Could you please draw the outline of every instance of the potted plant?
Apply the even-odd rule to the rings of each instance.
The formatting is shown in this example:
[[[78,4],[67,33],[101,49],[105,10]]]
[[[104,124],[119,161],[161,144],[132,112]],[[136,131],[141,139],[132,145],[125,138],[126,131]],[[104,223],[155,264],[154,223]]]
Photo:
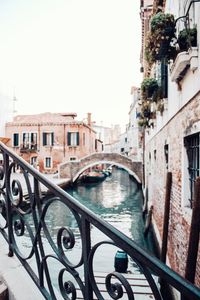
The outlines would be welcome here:
[[[197,28],[195,27],[193,28],[186,28],[182,30],[179,32],[177,40],[180,51],[180,52],[185,51],[186,51],[191,47],[196,47],[197,45]]]
[[[157,111],[159,111],[162,116],[165,108],[164,103],[164,101],[162,99],[157,103]]]
[[[145,127],[143,128],[149,127],[149,122],[146,118],[142,118],[138,120],[138,126],[141,127]]]
[[[168,60],[169,61],[170,59],[174,59],[176,55],[176,50],[175,46],[171,45],[171,42],[174,37],[175,39],[175,20],[173,15],[171,14],[165,14],[162,12],[160,12],[155,15],[152,18],[150,25],[150,31],[148,36],[147,37],[145,48],[145,53],[146,59],[150,61],[151,62],[155,62],[156,60],[160,60],[164,58]]]
[[[156,79],[154,78],[146,78],[142,81],[141,86],[142,95],[146,98],[151,98],[153,95],[158,89],[158,83]]]

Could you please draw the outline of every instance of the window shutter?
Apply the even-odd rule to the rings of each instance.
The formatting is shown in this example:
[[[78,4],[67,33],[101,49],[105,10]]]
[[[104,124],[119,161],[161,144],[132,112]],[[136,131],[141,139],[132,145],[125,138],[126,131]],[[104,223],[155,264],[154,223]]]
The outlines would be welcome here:
[[[95,139],[95,150],[97,150],[97,139]]]
[[[47,145],[47,141],[46,134],[47,133],[43,132],[43,146],[46,146]]]
[[[163,92],[163,97],[166,98],[168,97],[168,65],[165,61],[165,60],[161,62],[161,85]]]
[[[55,145],[54,144],[54,132],[52,132],[51,135],[51,146]]]
[[[35,142],[34,141],[34,133],[31,133],[31,143]]]
[[[71,132],[68,132],[67,135],[67,145],[70,146],[71,144]]]
[[[14,140],[13,143],[14,146],[18,146],[19,144],[19,134],[18,133],[14,133],[13,140]]]
[[[78,147],[79,143],[79,132],[77,132],[76,135],[76,144]]]

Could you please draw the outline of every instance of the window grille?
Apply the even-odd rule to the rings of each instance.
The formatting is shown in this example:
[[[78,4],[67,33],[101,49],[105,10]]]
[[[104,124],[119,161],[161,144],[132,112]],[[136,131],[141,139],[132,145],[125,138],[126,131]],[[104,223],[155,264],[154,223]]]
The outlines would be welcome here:
[[[185,138],[184,140],[184,144],[186,148],[188,160],[188,172],[189,178],[190,194],[189,199],[191,207],[192,209],[192,203],[194,199],[194,184],[196,180],[200,173],[199,157],[200,153],[199,149],[200,137],[200,133],[198,133],[193,135],[192,135]]]

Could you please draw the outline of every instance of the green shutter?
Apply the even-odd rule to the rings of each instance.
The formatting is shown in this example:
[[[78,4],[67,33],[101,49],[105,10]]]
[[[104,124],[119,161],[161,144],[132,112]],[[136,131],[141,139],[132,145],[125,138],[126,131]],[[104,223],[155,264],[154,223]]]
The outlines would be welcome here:
[[[79,143],[79,132],[77,132],[76,135],[76,144],[78,147]]]
[[[97,139],[95,139],[95,150],[97,150]]]
[[[54,144],[54,132],[52,132],[51,135],[51,146],[55,145]]]
[[[19,144],[19,134],[18,133],[14,133],[13,140],[14,140],[13,143],[14,146],[18,146]]]
[[[46,146],[47,145],[47,141],[46,134],[47,133],[43,132],[43,146]]]
[[[71,144],[71,132],[68,132],[67,135],[67,145],[70,146]]]

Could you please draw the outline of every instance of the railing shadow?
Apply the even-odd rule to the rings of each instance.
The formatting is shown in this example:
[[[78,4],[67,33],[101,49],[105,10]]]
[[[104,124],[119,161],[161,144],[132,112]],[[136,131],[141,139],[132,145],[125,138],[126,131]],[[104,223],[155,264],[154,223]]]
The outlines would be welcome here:
[[[9,250],[9,256],[16,255],[41,292],[45,299],[76,299],[80,297],[87,300],[100,299],[138,299],[135,291],[123,274],[111,270],[105,275],[104,284],[104,292],[100,289],[95,277],[97,271],[95,261],[98,255],[103,262],[107,255],[106,251],[112,248],[113,254],[117,249],[121,249],[127,253],[129,258],[144,276],[155,299],[168,299],[166,295],[161,295],[158,278],[174,288],[189,299],[200,299],[200,289],[191,284],[147,252],[139,247],[135,242],[87,209],[66,192],[49,180],[10,150],[4,144],[0,143],[0,150],[3,155],[3,164],[0,168],[0,207],[1,217],[0,230],[8,244]],[[64,214],[67,218],[62,218],[56,225],[53,218],[47,218],[51,210],[57,215]],[[43,184],[53,195],[48,199],[44,199],[40,191]],[[102,240],[98,242],[92,234],[91,227],[101,232]],[[14,170],[17,165],[23,177],[23,184],[14,175]],[[28,195],[29,202],[24,202],[24,184]]]

